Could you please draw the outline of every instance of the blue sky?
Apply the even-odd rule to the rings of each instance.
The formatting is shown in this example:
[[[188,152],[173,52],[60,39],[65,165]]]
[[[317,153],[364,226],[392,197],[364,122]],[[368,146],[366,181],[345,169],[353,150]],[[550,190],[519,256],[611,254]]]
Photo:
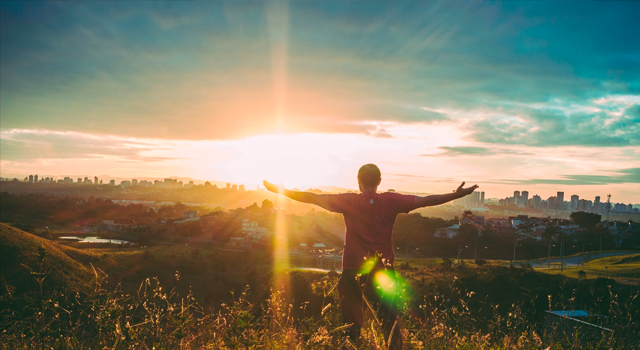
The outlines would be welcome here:
[[[239,145],[247,139],[274,134],[292,142],[301,134],[325,135],[346,148],[357,148],[359,153],[342,170],[348,171],[361,161],[372,160],[388,166],[392,173],[422,174],[437,165],[466,171],[458,173],[483,183],[535,185],[554,184],[582,186],[631,186],[633,195],[640,199],[640,87],[639,2],[477,2],[204,2],[29,2],[0,2],[0,99],[3,173],[20,173],[40,169],[57,175],[87,159],[103,159],[114,173],[159,172],[197,176],[230,176],[236,172],[227,160],[228,172],[200,171],[193,156],[176,151],[184,145]],[[404,154],[386,159],[363,148],[353,137],[377,139]],[[316,181],[341,181],[329,175]],[[438,131],[435,138],[425,139],[429,131]],[[123,168],[118,161],[140,164]],[[78,139],[93,141],[78,148]],[[510,169],[497,177],[495,168]],[[199,162],[214,160],[199,154]],[[422,188],[420,183],[401,184]],[[321,156],[321,147],[312,155]]]

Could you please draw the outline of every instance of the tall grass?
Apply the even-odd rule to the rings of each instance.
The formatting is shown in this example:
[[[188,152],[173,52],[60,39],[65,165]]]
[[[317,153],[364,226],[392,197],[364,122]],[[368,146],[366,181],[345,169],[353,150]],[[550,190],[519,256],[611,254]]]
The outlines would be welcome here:
[[[148,278],[142,282],[135,293],[127,293],[119,288],[106,288],[107,276],[98,269],[94,269],[94,278],[82,291],[44,290],[40,287],[52,267],[47,265],[45,249],[37,253],[36,266],[28,268],[34,280],[34,291],[28,296],[18,297],[11,294],[11,289],[6,286],[0,298],[0,349],[281,349],[388,349],[384,336],[374,316],[363,326],[361,339],[351,340],[346,337],[346,326],[341,323],[338,294],[336,289],[337,277],[331,276],[313,284],[313,292],[322,295],[322,311],[307,313],[307,303],[302,303],[297,311],[282,291],[272,291],[268,298],[257,303],[250,302],[248,287],[231,302],[205,312],[190,293],[183,295],[177,292],[181,274],[176,273],[175,280],[162,282],[157,278]],[[426,295],[412,295],[403,300],[400,324],[406,349],[567,349],[571,348],[614,349],[638,349],[638,294],[622,301],[609,287],[609,295],[592,297],[593,310],[604,310],[607,316],[607,325],[615,328],[615,333],[587,339],[578,334],[564,334],[554,337],[545,333],[544,324],[527,312],[536,308],[571,309],[577,305],[575,290],[569,290],[558,300],[539,300],[531,296],[511,305],[490,304],[478,299],[475,292],[466,290],[457,283],[456,277],[445,274],[445,282],[437,292]]]

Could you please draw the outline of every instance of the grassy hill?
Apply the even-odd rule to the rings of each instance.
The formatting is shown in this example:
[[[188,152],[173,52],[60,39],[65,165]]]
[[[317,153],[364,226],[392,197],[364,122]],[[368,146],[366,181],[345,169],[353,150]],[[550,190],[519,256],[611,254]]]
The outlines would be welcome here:
[[[15,293],[19,294],[36,289],[37,284],[23,265],[27,265],[35,271],[39,270],[39,263],[35,255],[40,244],[46,249],[47,255],[44,262],[45,267],[54,266],[44,282],[43,287],[47,288],[64,286],[70,289],[79,288],[92,278],[93,272],[85,264],[98,259],[97,254],[80,250],[55,243],[0,222],[0,279],[0,283],[15,287]]]
[[[563,274],[569,277],[578,278],[596,278],[601,277],[610,278],[620,282],[626,283],[630,282],[636,284],[640,283],[640,254],[628,254],[630,255],[611,256],[594,259],[577,266],[573,265],[564,267]],[[549,269],[545,268],[539,269],[539,271],[554,274],[560,274],[560,264],[556,262]],[[585,274],[578,273],[581,271]]]
[[[363,340],[356,346],[347,346],[340,315],[336,276],[304,271],[280,271],[291,282],[283,289],[274,286],[273,256],[269,253],[236,251],[213,246],[159,246],[144,248],[75,249],[51,242],[0,223],[0,254],[3,278],[22,291],[36,290],[37,286],[20,262],[37,267],[34,254],[41,243],[47,251],[46,265],[55,264],[43,297],[0,296],[0,349],[29,348],[166,348],[269,348],[325,349],[342,348],[376,349],[387,347],[375,319],[363,331]],[[397,259],[397,293],[401,295],[401,325],[408,349],[505,349],[576,348],[574,337],[553,339],[544,337],[544,311],[582,309],[605,316],[606,327],[615,328],[615,336],[608,336],[598,345],[579,343],[580,348],[628,349],[637,342],[640,308],[637,287],[617,284],[614,280],[599,278],[578,280],[522,268],[497,266],[493,263],[478,266],[469,262],[453,266],[445,259]],[[81,286],[94,277],[89,262],[108,275],[108,282],[76,293],[48,293],[63,286]],[[637,256],[626,256],[615,265],[638,264]],[[249,284],[249,294],[241,293]]]

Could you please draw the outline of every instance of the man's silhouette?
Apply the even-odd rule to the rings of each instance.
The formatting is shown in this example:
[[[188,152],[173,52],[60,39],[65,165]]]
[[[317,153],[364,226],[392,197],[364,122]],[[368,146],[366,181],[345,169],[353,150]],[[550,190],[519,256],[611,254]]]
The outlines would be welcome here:
[[[281,194],[294,200],[319,206],[329,211],[343,214],[346,228],[342,265],[343,270],[338,289],[341,299],[341,310],[344,324],[352,324],[349,330],[350,337],[355,340],[359,338],[366,310],[372,307],[376,309],[386,340],[393,331],[390,348],[402,348],[402,341],[396,319],[396,313],[394,292],[382,294],[376,279],[381,271],[387,276],[396,276],[393,269],[394,255],[392,236],[392,229],[398,213],[407,213],[416,208],[439,205],[463,197],[473,192],[478,186],[463,188],[464,182],[451,194],[423,196],[406,195],[392,192],[376,193],[381,180],[381,172],[375,164],[366,164],[359,169],[357,178],[361,193],[323,194],[288,190],[283,187],[264,181],[264,186],[270,191]]]

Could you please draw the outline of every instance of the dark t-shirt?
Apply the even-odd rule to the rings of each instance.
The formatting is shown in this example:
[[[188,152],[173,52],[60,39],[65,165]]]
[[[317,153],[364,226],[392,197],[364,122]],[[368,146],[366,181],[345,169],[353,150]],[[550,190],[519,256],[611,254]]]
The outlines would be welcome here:
[[[394,255],[392,240],[392,231],[395,220],[398,213],[407,213],[415,208],[415,196],[398,194],[393,192],[377,193],[349,193],[328,195],[328,201],[327,210],[343,214],[346,228],[342,265],[343,269],[357,269],[361,268],[366,258],[375,253],[379,254],[387,265],[393,265]]]

